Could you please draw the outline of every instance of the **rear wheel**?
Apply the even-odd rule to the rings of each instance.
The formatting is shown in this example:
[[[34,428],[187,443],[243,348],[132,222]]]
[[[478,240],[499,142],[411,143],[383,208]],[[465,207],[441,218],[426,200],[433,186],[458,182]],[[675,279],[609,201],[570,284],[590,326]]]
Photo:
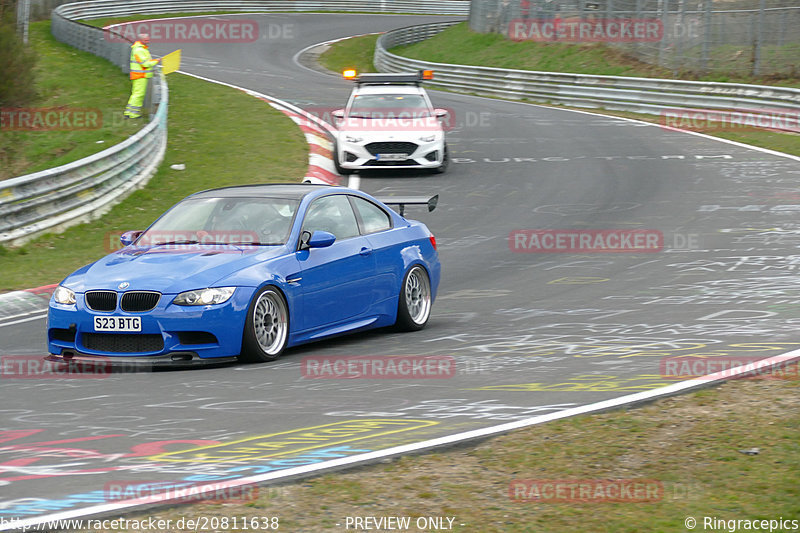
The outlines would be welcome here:
[[[404,331],[415,331],[424,328],[429,318],[432,305],[431,296],[430,280],[425,268],[415,264],[406,274],[403,280],[399,297],[396,327]]]
[[[249,307],[243,336],[242,349],[239,359],[248,362],[260,362],[276,360],[285,348],[288,340],[289,324],[289,314],[287,305],[282,295],[273,287],[265,287],[256,293]]]

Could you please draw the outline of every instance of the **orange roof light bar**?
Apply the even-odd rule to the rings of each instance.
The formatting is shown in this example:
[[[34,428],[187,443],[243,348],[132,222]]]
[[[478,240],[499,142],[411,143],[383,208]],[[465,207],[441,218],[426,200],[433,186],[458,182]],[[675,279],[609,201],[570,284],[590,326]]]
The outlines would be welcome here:
[[[355,79],[357,75],[357,73],[356,69],[345,69],[342,73],[344,78],[350,80]]]
[[[423,70],[421,75],[422,79],[427,80],[432,80],[434,77],[434,71],[432,70]]]

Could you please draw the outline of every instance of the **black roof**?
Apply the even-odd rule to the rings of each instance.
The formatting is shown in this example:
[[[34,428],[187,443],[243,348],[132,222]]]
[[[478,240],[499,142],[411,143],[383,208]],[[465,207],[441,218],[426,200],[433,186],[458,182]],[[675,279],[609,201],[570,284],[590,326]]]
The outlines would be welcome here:
[[[275,197],[300,199],[312,192],[321,189],[327,189],[332,187],[329,185],[324,185],[305,183],[295,183],[291,184],[258,184],[235,186],[206,190],[191,195],[192,198],[247,197]]]

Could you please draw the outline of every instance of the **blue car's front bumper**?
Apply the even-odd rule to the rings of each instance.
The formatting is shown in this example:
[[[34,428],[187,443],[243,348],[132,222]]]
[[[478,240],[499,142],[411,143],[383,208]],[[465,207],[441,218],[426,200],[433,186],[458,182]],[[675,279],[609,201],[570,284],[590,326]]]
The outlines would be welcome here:
[[[229,300],[221,304],[201,306],[180,306],[172,303],[176,294],[163,294],[155,308],[146,312],[126,312],[119,309],[112,312],[102,312],[89,309],[86,305],[83,294],[77,294],[77,302],[72,305],[62,305],[51,300],[48,318],[48,347],[52,360],[110,360],[127,363],[136,362],[151,364],[196,364],[211,359],[218,363],[221,358],[234,358],[239,354],[247,311],[254,288],[238,287]],[[94,327],[95,316],[136,317],[141,318],[141,332],[95,332]]]

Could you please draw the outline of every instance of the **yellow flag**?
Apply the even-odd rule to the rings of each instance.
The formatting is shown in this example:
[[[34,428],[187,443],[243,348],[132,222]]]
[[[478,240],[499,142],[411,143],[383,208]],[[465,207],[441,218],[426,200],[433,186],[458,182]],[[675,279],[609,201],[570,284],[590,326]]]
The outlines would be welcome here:
[[[172,72],[179,70],[180,66],[181,58],[181,49],[179,49],[166,55],[162,57],[161,61],[162,69],[163,74],[166,75]]]

